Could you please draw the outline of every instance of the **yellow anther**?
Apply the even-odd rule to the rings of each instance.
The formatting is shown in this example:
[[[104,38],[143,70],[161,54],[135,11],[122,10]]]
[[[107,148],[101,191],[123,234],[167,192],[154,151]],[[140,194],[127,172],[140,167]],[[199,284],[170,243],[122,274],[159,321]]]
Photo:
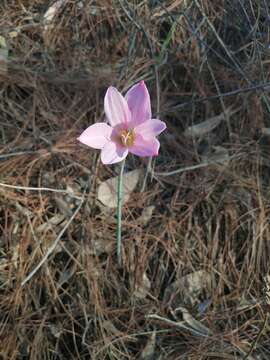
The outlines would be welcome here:
[[[122,130],[119,135],[122,146],[123,145],[127,147],[129,147],[133,145],[135,141],[135,135],[133,130]]]

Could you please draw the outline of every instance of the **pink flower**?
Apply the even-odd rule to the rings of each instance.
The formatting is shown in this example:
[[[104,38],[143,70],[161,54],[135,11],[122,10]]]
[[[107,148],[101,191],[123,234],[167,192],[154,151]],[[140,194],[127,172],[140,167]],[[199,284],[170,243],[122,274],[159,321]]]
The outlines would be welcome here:
[[[166,129],[166,124],[158,119],[152,119],[150,97],[144,81],[141,81],[130,89],[124,97],[119,93],[117,89],[113,87],[109,87],[106,93],[104,103],[106,117],[110,125],[104,122],[97,123],[89,127],[82,133],[78,139],[83,144],[96,149],[101,149],[101,161],[105,164],[111,164],[119,162],[126,158],[129,152],[141,157],[146,157],[158,155],[158,151],[160,146],[159,142],[155,137]]]

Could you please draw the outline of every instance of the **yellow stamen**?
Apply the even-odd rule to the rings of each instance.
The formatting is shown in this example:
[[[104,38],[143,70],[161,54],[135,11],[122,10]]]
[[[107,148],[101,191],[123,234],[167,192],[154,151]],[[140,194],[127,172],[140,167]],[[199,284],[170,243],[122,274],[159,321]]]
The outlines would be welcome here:
[[[135,134],[133,130],[122,130],[119,134],[119,136],[121,144],[127,147],[129,147],[133,145],[135,141]]]

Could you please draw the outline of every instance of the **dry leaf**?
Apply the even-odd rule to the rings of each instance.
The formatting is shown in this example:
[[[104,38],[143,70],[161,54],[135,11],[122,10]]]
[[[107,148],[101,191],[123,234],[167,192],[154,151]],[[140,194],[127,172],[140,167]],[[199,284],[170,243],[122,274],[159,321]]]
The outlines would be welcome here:
[[[96,236],[91,239],[91,247],[89,253],[92,255],[96,255],[98,256],[104,253],[112,253],[115,247],[115,240],[109,237],[105,237],[104,234],[100,233],[96,233],[95,235]]]
[[[43,36],[46,43],[48,43],[49,39],[48,37],[49,33],[53,27],[53,24],[52,24],[55,17],[60,9],[64,4],[67,1],[65,0],[59,0],[57,1],[51,5],[45,13],[43,18],[44,20],[44,27]]]
[[[108,207],[113,208],[117,207],[117,192],[118,176],[109,179],[101,183],[98,188],[97,199],[103,204]],[[134,190],[139,180],[141,171],[138,169],[128,172],[123,175],[123,198],[122,202],[123,204],[128,201],[131,194]]]
[[[71,209],[69,204],[63,199],[57,196],[55,198],[55,202],[57,207],[60,211],[66,218],[70,218],[72,215],[72,209]]]
[[[209,292],[211,288],[212,278],[211,274],[204,270],[200,270],[189,274],[177,280],[166,289],[164,297],[166,302],[171,302],[173,307],[178,307],[182,304],[188,304],[193,306],[198,300],[200,294],[204,291]]]
[[[5,75],[8,71],[8,57],[9,53],[5,38],[2,36],[0,36],[0,75]]]
[[[12,253],[11,262],[14,266],[17,269],[19,265],[20,255],[20,244],[18,244],[12,247],[13,252]]]
[[[157,11],[156,9],[153,15],[153,18],[159,18],[165,15],[166,15],[174,9],[181,5],[182,1],[183,0],[176,0],[171,3],[173,4],[171,4],[166,7],[165,4],[159,3],[163,5],[159,6],[161,7],[157,7]]]
[[[48,324],[48,328],[49,328],[53,336],[58,339],[62,335],[63,331],[62,327],[60,325],[56,324]]]
[[[140,299],[144,299],[147,295],[148,294],[150,289],[151,289],[151,283],[146,274],[147,273],[143,273],[142,279],[140,279],[140,281],[135,284],[135,289],[134,296]]]
[[[81,1],[77,3],[77,7],[80,9],[83,9],[84,5],[82,1]]]
[[[5,38],[2,36],[0,36],[0,48],[7,48],[7,46]]]
[[[10,268],[11,262],[5,257],[1,257],[0,260],[0,283],[1,285],[7,281],[10,277]]]
[[[50,6],[44,15],[45,29],[49,26],[47,25],[50,24],[54,18],[58,11],[61,7],[66,1],[67,0],[58,0]]]
[[[142,225],[147,225],[148,223],[152,218],[153,211],[155,210],[155,206],[154,205],[150,205],[152,206],[149,206],[143,209],[142,213],[138,220]]]
[[[25,207],[21,205],[17,202],[15,204],[16,209],[21,213],[19,214],[21,214],[27,217],[32,218],[34,215],[34,213]]]
[[[202,332],[197,330],[190,326],[192,323],[192,321],[189,317],[189,322],[188,324],[186,320],[180,321],[173,321],[167,318],[165,318],[155,314],[151,314],[146,316],[146,318],[150,319],[154,319],[160,321],[161,321],[171,326],[173,326],[181,330],[186,330],[190,332],[195,336],[199,336],[204,337],[208,335],[205,335],[205,328],[203,334]],[[198,326],[197,322],[195,325],[195,328],[199,327]],[[179,308],[175,311],[183,309],[181,308]],[[175,318],[175,312],[172,312],[174,316]],[[203,326],[201,323],[200,326],[201,324],[203,328]]]
[[[186,308],[182,307],[178,307],[177,310],[178,311],[180,310],[182,313],[183,319],[186,323],[188,325],[197,332],[202,335],[207,336],[211,333],[210,329],[208,328],[200,322],[193,317],[192,316],[187,310]]]
[[[263,135],[270,135],[270,128],[265,128],[265,127],[261,129]]]
[[[236,112],[238,111],[238,109],[233,111],[232,111],[231,107],[224,112],[218,115],[204,121],[200,123],[189,127],[185,130],[184,135],[188,137],[199,137],[204,135],[210,132],[216,128],[222,121],[226,120],[226,117],[230,116]]]
[[[14,31],[9,32],[9,34],[8,34],[10,38],[16,38],[18,36],[19,32],[14,30]]]
[[[113,323],[109,320],[106,320],[102,322],[102,326],[105,331],[109,336],[120,337],[121,337],[122,334],[120,330],[117,329]]]
[[[156,331],[153,331],[146,344],[143,350],[142,351],[140,358],[140,360],[148,360],[153,359],[154,353],[155,355],[156,337]]]
[[[61,223],[62,223],[61,225],[62,227],[65,223],[63,222],[65,218],[65,216],[61,214],[56,214],[56,215],[50,218],[47,222],[42,224],[36,228],[36,232],[38,233],[45,232],[51,229],[53,225],[54,226],[58,225]]]
[[[203,162],[208,163],[215,164],[219,163],[220,164],[226,164],[230,159],[229,153],[227,149],[221,146],[213,146],[214,152],[206,155],[202,157]]]

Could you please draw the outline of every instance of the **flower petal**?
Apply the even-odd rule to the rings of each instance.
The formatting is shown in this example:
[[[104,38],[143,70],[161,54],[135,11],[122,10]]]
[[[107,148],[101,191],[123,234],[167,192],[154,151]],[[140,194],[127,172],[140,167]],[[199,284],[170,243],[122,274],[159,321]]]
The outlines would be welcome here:
[[[90,147],[97,149],[102,149],[107,142],[110,141],[110,137],[112,133],[113,129],[112,127],[105,123],[97,123],[84,130],[83,133],[79,136],[78,140],[82,143]]]
[[[158,155],[158,152],[160,145],[159,141],[155,138],[148,139],[144,139],[143,137],[138,134],[135,141],[134,145],[128,148],[129,151],[134,154],[141,157],[145,157],[154,156]]]
[[[145,81],[142,81],[135,85],[126,93],[125,98],[127,101],[129,108],[131,112],[131,120],[134,125],[135,126],[140,124],[147,120],[151,119],[151,107],[150,96],[147,88],[144,82]]]
[[[120,146],[114,142],[112,141],[110,141],[104,146],[101,152],[101,160],[103,164],[113,164],[121,161],[126,158],[126,157],[128,153],[128,149]]]
[[[134,130],[135,132],[135,134],[139,134],[145,139],[152,138],[158,135],[166,129],[166,124],[163,122],[157,119],[150,119],[137,126]]]
[[[107,117],[110,123],[113,127],[120,124],[124,124],[130,121],[131,120],[131,116],[129,108],[127,102],[117,89],[113,87],[109,87],[106,93],[104,101],[104,105],[106,117]]]

